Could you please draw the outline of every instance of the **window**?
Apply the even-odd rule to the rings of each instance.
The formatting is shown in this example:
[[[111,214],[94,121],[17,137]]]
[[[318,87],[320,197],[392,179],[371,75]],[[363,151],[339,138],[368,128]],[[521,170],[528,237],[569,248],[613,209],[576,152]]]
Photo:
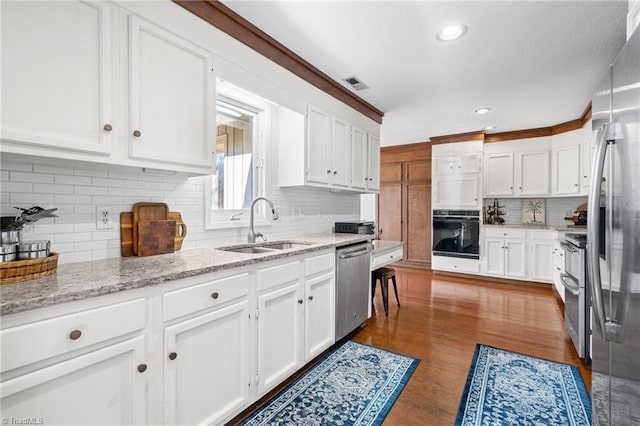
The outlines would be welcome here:
[[[254,152],[255,138],[254,125],[256,113],[247,109],[219,99],[216,103],[216,120],[217,134],[215,148],[215,157],[216,163],[215,174],[211,175],[212,182],[211,203],[211,209],[248,209],[253,198],[254,180]]]
[[[265,158],[270,132],[271,109],[274,104],[258,96],[218,79],[217,83],[216,114],[216,142],[213,154],[215,158],[215,169],[213,174],[206,177],[205,186],[205,225],[206,229],[240,227],[248,225],[250,203],[257,196],[268,196],[265,181]],[[258,225],[268,223],[262,214],[262,207],[255,218]]]

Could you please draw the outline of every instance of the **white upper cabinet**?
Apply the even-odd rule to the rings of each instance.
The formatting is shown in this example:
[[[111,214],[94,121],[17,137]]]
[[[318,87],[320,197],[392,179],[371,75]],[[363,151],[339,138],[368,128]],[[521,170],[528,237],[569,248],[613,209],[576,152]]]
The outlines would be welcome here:
[[[278,185],[286,187],[291,186],[311,186],[329,189],[363,192],[375,192],[379,190],[379,164],[380,152],[379,141],[377,137],[343,119],[312,105],[308,105],[306,116],[283,106],[278,107],[278,136],[276,146],[278,161]]]
[[[514,194],[513,181],[513,153],[497,153],[485,155],[484,173],[485,173],[484,179],[485,187],[484,194],[487,196],[511,196]]]
[[[552,195],[568,196],[581,194],[581,188],[585,173],[582,173],[581,145],[589,141],[585,128],[576,130],[555,135],[552,138]],[[585,164],[588,160],[584,159]]]
[[[131,15],[129,19],[130,79],[130,127],[127,138],[130,144],[130,157],[137,159],[142,159],[209,168],[212,163],[215,124],[214,120],[215,84],[213,74],[211,53],[153,24]]]
[[[367,153],[368,164],[366,180],[367,180],[367,189],[371,192],[378,192],[380,188],[380,142],[378,137],[373,135],[369,134],[368,140]]]
[[[469,141],[443,144],[437,144],[432,147],[432,208],[469,209],[480,209],[482,205],[481,193],[482,141]]]
[[[1,80],[2,94],[1,136],[3,152],[37,153],[52,149],[58,152],[110,155],[112,150],[113,118],[113,78],[112,21],[113,7],[107,3],[71,1],[63,2],[15,2],[1,2],[2,60]]]
[[[329,113],[310,105],[307,114],[307,154],[306,158],[307,172],[307,181],[313,183],[329,184],[330,176],[332,172],[331,155],[332,127],[332,118]]]
[[[332,170],[330,180],[332,185],[337,187],[348,188],[351,182],[351,175],[352,165],[351,161],[352,147],[351,127],[349,123],[336,117],[333,117],[333,135],[331,147],[331,160]]]
[[[515,157],[514,186],[515,194],[524,196],[545,195],[549,195],[549,151],[524,152],[516,153]]]
[[[2,2],[2,152],[14,153],[140,167],[146,167],[198,174],[210,173],[213,165],[215,83],[212,66],[212,53],[115,5],[105,2]]]
[[[352,127],[351,146],[351,157],[352,161],[351,174],[351,183],[353,188],[357,189],[366,190],[369,182],[368,177],[369,160],[368,155],[368,144],[366,132],[356,127]]]

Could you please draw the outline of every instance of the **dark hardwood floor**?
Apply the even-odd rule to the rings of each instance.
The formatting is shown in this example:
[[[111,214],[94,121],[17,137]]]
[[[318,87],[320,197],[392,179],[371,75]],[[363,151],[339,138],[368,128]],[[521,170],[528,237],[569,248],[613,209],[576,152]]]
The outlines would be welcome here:
[[[587,388],[591,388],[591,373],[589,367],[579,359],[563,326],[562,306],[550,286],[495,283],[488,279],[468,279],[434,274],[429,271],[396,268],[401,307],[397,307],[392,288],[389,289],[389,316],[385,317],[379,287],[374,302],[374,313],[362,330],[351,338],[355,341],[421,359],[421,362],[385,420],[384,425],[449,425],[454,423],[476,342],[555,361],[578,365]]]

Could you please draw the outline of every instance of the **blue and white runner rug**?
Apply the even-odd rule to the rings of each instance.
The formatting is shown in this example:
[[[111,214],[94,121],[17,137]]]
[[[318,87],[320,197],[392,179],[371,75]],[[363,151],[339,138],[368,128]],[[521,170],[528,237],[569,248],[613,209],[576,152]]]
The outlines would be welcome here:
[[[455,423],[456,426],[494,425],[512,425],[525,426],[532,425],[559,426],[591,425],[591,402],[577,366],[553,362],[488,346],[477,344]]]
[[[241,423],[245,425],[380,425],[396,400],[420,361],[415,359],[350,341],[347,342],[307,372]]]

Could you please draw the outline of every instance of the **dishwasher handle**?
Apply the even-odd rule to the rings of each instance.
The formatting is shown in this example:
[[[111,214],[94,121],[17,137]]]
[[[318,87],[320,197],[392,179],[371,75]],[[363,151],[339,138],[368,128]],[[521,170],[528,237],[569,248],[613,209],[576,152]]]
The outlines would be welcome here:
[[[347,259],[363,255],[368,253],[372,250],[371,249],[368,245],[366,247],[360,250],[354,251],[350,251],[340,252],[338,255],[339,259]]]

